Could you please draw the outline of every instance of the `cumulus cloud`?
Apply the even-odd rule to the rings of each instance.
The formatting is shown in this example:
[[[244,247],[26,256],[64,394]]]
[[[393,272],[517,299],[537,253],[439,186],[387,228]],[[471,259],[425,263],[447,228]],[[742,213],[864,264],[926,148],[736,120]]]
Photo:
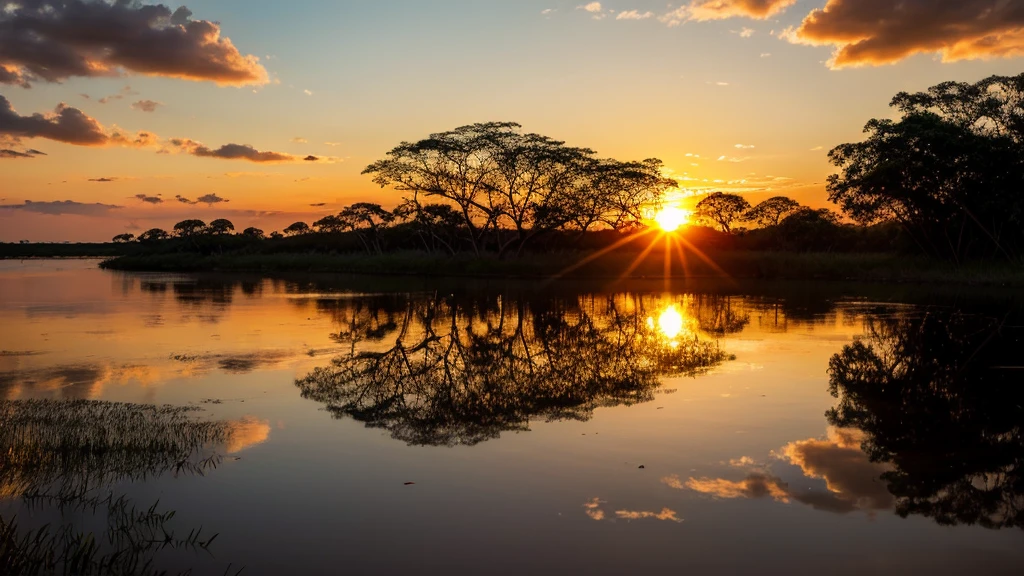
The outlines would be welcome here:
[[[154,146],[157,142],[156,136],[148,132],[128,133],[115,128],[109,131],[98,121],[76,108],[61,103],[50,113],[43,114],[37,113],[27,116],[19,115],[4,96],[0,95],[0,136],[10,141],[17,142],[24,138],[43,138],[74,145],[93,146],[115,145],[134,147]]]
[[[132,109],[144,112],[154,112],[158,107],[164,105],[161,103],[156,101],[150,100],[140,100],[130,105]]]
[[[829,66],[835,69],[858,66],[891,64],[918,53],[938,53],[944,62],[973,59],[1000,58],[1024,55],[1024,4],[1017,1],[997,0],[905,0],[901,2],[866,2],[854,0],[830,0],[824,8],[812,11],[798,27],[787,30],[783,36],[793,43],[834,46],[835,50]]]
[[[241,54],[229,39],[221,36],[221,24],[204,20],[192,20],[192,12],[183,6],[173,11],[163,4],[147,5],[131,0],[0,0],[0,82],[30,87],[32,82],[59,82],[74,77],[118,76],[127,73],[215,82],[224,85],[266,84],[269,76],[256,56]]]
[[[0,205],[0,211],[15,210],[50,215],[68,215],[91,216],[97,217],[109,215],[113,211],[121,209],[121,206],[96,203],[91,204],[75,202],[70,200],[60,201],[33,201],[27,200],[22,204],[14,204]]]
[[[598,20],[603,19],[606,15],[603,10],[603,7],[601,3],[596,1],[581,5],[576,6],[576,10],[582,10],[592,15],[593,18]]]

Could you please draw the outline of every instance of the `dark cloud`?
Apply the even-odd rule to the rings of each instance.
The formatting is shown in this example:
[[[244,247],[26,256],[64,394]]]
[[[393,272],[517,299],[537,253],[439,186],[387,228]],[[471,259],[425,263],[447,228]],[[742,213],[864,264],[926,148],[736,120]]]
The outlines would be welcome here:
[[[239,159],[259,163],[272,163],[293,162],[302,158],[289,154],[269,151],[260,151],[250,145],[232,144],[227,144],[213,150],[199,142],[188,139],[171,139],[170,144],[179,150],[195,156],[224,159]]]
[[[11,149],[0,149],[0,158],[31,158],[34,156],[32,154],[25,152],[21,152]]]
[[[836,68],[894,63],[917,53],[939,53],[946,62],[971,59],[1010,57],[1024,54],[1024,2],[1005,0],[905,0],[899,1],[830,0],[824,8],[812,11],[797,28],[787,31],[786,35],[791,42],[813,45],[830,45],[836,48],[830,67]]]
[[[176,195],[175,198],[181,203],[193,205],[202,203],[204,204],[211,205],[221,203],[229,202],[229,200],[220,197],[216,194],[207,194],[199,197],[194,201],[180,195]]]
[[[126,72],[201,81],[206,80],[229,85],[264,84],[268,81],[267,73],[255,56],[241,54],[228,38],[222,38],[219,23],[191,19],[192,13],[185,6],[173,11],[165,5],[146,5],[130,0],[0,0],[0,82],[28,87],[32,81],[59,82],[72,77],[118,76]]]
[[[121,209],[121,206],[96,203],[92,204],[81,203],[69,200],[61,201],[44,201],[38,202],[26,200],[24,204],[18,204],[0,205],[0,210],[16,210],[51,215],[105,216],[116,210]]]
[[[318,161],[321,159],[319,157],[312,155],[308,155],[302,160],[313,162]]]
[[[47,155],[47,154],[41,151],[34,149],[30,149],[26,150],[26,153],[30,155]]]
[[[131,108],[137,110],[145,112],[154,112],[162,103],[150,100],[141,100],[131,104]]]
[[[98,182],[102,183],[113,182],[117,180],[117,178],[115,177],[101,177],[99,178],[94,178],[88,179],[88,181],[93,182]]]
[[[309,205],[312,207],[322,207],[326,206],[326,203],[314,203]]]
[[[29,116],[21,116],[15,111],[10,103],[4,96],[0,95],[0,134],[18,139],[39,137],[71,144],[96,146],[108,143],[109,137],[100,123],[77,109],[63,104],[58,105],[52,114],[33,114]]]
[[[153,204],[159,204],[163,202],[163,199],[157,196],[149,196],[145,194],[136,194],[135,198],[143,202]]]

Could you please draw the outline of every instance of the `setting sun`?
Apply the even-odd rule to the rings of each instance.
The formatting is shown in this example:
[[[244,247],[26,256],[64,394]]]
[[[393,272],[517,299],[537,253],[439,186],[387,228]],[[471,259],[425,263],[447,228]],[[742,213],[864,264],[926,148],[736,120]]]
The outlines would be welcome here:
[[[661,210],[655,215],[654,220],[663,231],[668,232],[674,232],[689,221],[691,214],[690,212],[674,207],[666,207]]]

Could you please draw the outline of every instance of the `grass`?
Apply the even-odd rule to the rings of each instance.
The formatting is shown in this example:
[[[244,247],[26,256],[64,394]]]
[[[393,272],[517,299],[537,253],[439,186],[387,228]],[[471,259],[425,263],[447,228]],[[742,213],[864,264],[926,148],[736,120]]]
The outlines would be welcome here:
[[[663,253],[654,252],[636,263],[637,254],[631,251],[607,254],[580,265],[588,254],[575,252],[540,254],[504,259],[487,256],[458,255],[453,257],[419,252],[397,252],[380,255],[319,253],[225,254],[204,255],[185,253],[124,256],[104,261],[102,268],[129,271],[225,272],[283,273],[288,272],[318,272],[388,275],[496,277],[507,278],[549,278],[555,276],[569,278],[660,278],[666,276]],[[839,280],[1019,286],[1024,286],[1024,266],[1001,263],[982,263],[958,267],[944,262],[892,254],[767,252],[731,251],[708,254],[713,265],[688,253],[686,267],[676,252],[669,276],[674,278],[727,276],[739,279]]]

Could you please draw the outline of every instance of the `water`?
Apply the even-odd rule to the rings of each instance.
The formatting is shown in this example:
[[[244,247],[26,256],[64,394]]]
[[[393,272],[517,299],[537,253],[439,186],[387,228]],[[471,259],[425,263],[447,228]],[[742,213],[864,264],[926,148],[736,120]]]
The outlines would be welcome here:
[[[1021,573],[1024,563],[1022,308],[1012,295],[936,294],[909,288],[799,284],[767,285],[638,283],[614,286],[322,276],[285,278],[114,273],[97,270],[93,261],[0,262],[0,398],[5,398],[0,467],[0,516],[21,534],[45,525],[96,534],[103,554],[125,546],[162,569],[207,574],[335,574],[614,574],[685,570],[701,573]],[[160,543],[129,545],[109,534],[147,534]],[[124,509],[149,510],[152,515],[125,521]],[[156,411],[139,405],[192,407],[188,412]],[[72,404],[30,403],[31,399],[86,401]]]

